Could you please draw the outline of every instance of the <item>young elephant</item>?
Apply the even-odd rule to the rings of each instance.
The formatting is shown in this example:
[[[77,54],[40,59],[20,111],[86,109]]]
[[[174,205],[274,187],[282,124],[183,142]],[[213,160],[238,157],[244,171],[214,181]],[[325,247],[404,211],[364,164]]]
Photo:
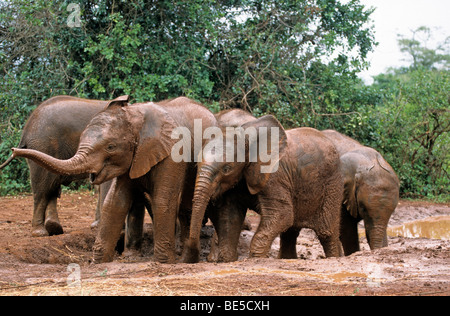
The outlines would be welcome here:
[[[339,156],[333,144],[320,132],[311,128],[299,128],[285,131],[279,122],[270,114],[242,125],[238,137],[215,138],[207,144],[209,151],[204,150],[203,162],[199,162],[193,202],[190,236],[186,246],[191,251],[185,252],[184,262],[198,262],[199,237],[203,215],[210,199],[213,202],[220,196],[235,186],[243,178],[246,182],[249,193],[256,196],[261,215],[261,221],[251,243],[250,257],[266,257],[276,236],[281,234],[280,258],[296,258],[296,238],[302,228],[310,228],[315,231],[324,249],[326,256],[341,256],[341,248],[339,237],[340,209],[343,187],[341,176],[339,172]],[[217,149],[224,145],[227,154],[230,148],[238,148],[239,139],[245,139],[245,159],[239,159],[239,149],[234,151],[234,161],[227,161],[227,156],[217,160]],[[259,155],[255,158],[255,146],[259,147]],[[256,137],[249,136],[256,129]],[[273,159],[268,160],[264,156],[269,156]],[[266,155],[264,153],[263,147],[267,149]]]
[[[40,151],[60,159],[67,159],[73,156],[76,152],[81,134],[93,117],[105,108],[109,101],[91,100],[67,96],[55,96],[41,103],[30,116],[23,130],[21,140],[18,147],[24,149],[32,149]],[[57,199],[60,195],[62,184],[67,185],[74,180],[88,178],[87,174],[63,176],[52,173],[32,161],[28,160],[34,203],[31,233],[34,237],[63,234],[63,229],[58,218],[57,207]],[[0,168],[6,167],[15,157],[11,156]],[[99,199],[98,211],[102,200]]]
[[[237,250],[242,224],[245,218],[248,209],[259,211],[256,195],[251,195],[248,190],[245,180],[242,178],[235,186],[220,196],[208,205],[206,212],[207,217],[209,217],[214,225],[215,231],[212,241],[210,253],[208,257],[208,261],[228,262],[235,261],[239,258]],[[248,122],[254,121],[257,119],[248,112],[240,109],[231,109],[219,112],[215,115],[218,125],[223,128],[230,127],[238,127]]]
[[[360,220],[364,220],[366,235],[371,250],[387,246],[387,235],[386,231],[389,220],[397,205],[399,197],[399,179],[392,168],[377,151],[333,130],[322,131],[335,145],[340,155],[342,175],[344,182],[344,196],[342,208],[341,240],[346,256],[360,250],[357,225]]]
[[[181,201],[183,208],[180,212],[187,210],[192,199],[196,164],[184,161],[177,162],[172,159],[172,150],[179,139],[171,138],[178,126],[193,133],[195,119],[201,120],[203,129],[216,124],[214,116],[209,110],[187,98],[182,97],[159,104],[151,103],[127,105],[128,97],[120,97],[110,103],[106,109],[94,117],[82,134],[78,151],[70,160],[60,160],[36,151],[24,149],[13,149],[13,155],[29,158],[55,173],[68,175],[89,173],[92,183],[99,184],[114,179],[102,208],[102,215],[96,240],[94,246],[94,262],[112,262],[114,255],[114,248],[120,235],[126,217],[137,194],[147,194],[153,216],[154,230],[154,255],[159,262],[175,262],[175,228],[177,212]],[[194,146],[191,146],[191,157],[195,157]]]

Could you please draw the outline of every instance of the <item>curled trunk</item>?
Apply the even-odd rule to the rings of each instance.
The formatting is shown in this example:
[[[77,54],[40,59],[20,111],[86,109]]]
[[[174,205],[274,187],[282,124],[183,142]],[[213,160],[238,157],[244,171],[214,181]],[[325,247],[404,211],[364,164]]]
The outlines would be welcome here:
[[[31,160],[50,171],[57,174],[62,175],[74,175],[88,173],[92,172],[91,168],[86,158],[87,156],[83,151],[79,151],[71,158],[67,160],[61,160],[48,155],[42,152],[30,149],[19,149],[13,148],[13,157],[23,157]]]
[[[8,160],[3,163],[0,167],[0,170],[7,166],[14,158],[14,157],[12,154],[8,159]]]

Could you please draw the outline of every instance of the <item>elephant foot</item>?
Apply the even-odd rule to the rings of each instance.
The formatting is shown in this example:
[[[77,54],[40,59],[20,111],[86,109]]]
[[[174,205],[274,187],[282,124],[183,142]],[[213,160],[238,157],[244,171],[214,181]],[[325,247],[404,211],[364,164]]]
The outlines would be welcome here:
[[[93,250],[93,263],[96,264],[101,263],[112,262],[114,258],[114,252],[111,254],[109,254],[105,253],[104,248],[100,245],[95,245],[94,243]]]
[[[45,223],[45,228],[47,231],[49,236],[64,234],[63,229],[60,223],[52,220],[47,220]]]
[[[188,239],[185,243],[183,250],[182,257],[181,259],[183,263],[198,263],[200,259],[200,242],[198,241]]]
[[[175,255],[174,253],[168,256],[169,255],[163,254],[159,254],[159,256],[156,252],[154,255],[155,260],[160,263],[169,264],[177,263],[176,262]]]
[[[282,253],[280,252],[278,256],[278,259],[298,259],[298,257],[296,253]]]
[[[263,250],[254,250],[250,249],[249,258],[268,258],[269,256],[269,251]]]
[[[196,248],[185,247],[182,255],[182,259],[181,259],[183,263],[198,263],[200,258],[200,254],[198,249]]]
[[[49,234],[47,230],[45,229],[44,225],[38,225],[40,226],[33,227],[31,233],[33,238],[34,237],[44,237],[49,236]]]
[[[125,249],[123,253],[122,254],[123,257],[129,260],[133,260],[131,259],[142,257],[140,251],[136,249]]]
[[[226,247],[222,247],[218,253],[217,259],[216,262],[224,263],[229,262],[233,262],[238,260],[238,254],[237,249],[236,249],[233,247],[230,249]]]
[[[207,261],[210,262],[218,262],[219,260],[219,258],[218,251],[213,251],[212,249],[210,253],[207,257]]]

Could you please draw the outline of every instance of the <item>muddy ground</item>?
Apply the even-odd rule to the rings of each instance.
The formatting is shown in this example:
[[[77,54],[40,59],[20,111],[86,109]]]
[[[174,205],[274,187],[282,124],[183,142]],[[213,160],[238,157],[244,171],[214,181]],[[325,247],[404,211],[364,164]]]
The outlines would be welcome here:
[[[259,219],[257,214],[249,212],[248,216],[254,231],[243,231],[239,248],[241,256],[236,263],[209,263],[205,261],[195,265],[180,264],[161,264],[153,261],[152,250],[151,224],[147,214],[145,228],[145,241],[141,256],[126,257],[118,255],[113,263],[95,265],[90,263],[95,234],[90,227],[94,217],[96,198],[91,192],[77,193],[64,193],[59,203],[60,218],[65,230],[65,235],[37,238],[33,238],[30,233],[32,205],[32,196],[6,197],[0,198],[0,295],[233,295],[441,295],[446,296],[450,294],[450,205],[425,202],[411,202],[402,200],[389,224],[393,227],[388,248],[370,251],[362,232],[361,237],[362,251],[347,257],[326,259],[313,231],[303,230],[298,239],[297,245],[299,260],[277,260],[278,239],[274,242],[270,259],[247,259],[248,246]],[[408,234],[414,233],[428,238],[395,237],[402,225],[411,222],[416,223]],[[202,240],[204,258],[209,250],[209,238],[212,232],[211,228],[205,230]],[[426,235],[431,229],[428,222],[434,222],[440,230],[434,235]]]

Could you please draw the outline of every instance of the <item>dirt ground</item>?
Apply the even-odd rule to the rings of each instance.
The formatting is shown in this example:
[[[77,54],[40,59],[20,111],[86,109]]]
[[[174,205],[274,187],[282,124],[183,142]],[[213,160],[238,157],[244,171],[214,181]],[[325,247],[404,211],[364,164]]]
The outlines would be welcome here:
[[[209,295],[263,295],[450,295],[450,205],[425,202],[401,201],[390,222],[389,247],[371,252],[362,231],[361,236],[362,251],[347,257],[335,258],[324,258],[323,252],[313,231],[304,230],[298,238],[297,245],[299,260],[276,260],[279,241],[275,239],[269,259],[247,259],[248,247],[259,220],[258,214],[248,212],[248,218],[252,224],[252,231],[242,231],[239,249],[241,256],[237,262],[227,263],[209,263],[204,260],[197,264],[161,264],[153,261],[151,223],[147,217],[145,227],[145,240],[141,256],[117,256],[114,262],[95,265],[90,263],[95,233],[90,227],[94,217],[96,198],[91,192],[77,193],[64,193],[58,204],[60,217],[65,231],[63,235],[38,238],[31,237],[32,195],[0,198],[0,295]],[[214,230],[208,226],[202,235],[203,259],[209,251],[209,240]],[[424,237],[412,238],[412,234]]]

